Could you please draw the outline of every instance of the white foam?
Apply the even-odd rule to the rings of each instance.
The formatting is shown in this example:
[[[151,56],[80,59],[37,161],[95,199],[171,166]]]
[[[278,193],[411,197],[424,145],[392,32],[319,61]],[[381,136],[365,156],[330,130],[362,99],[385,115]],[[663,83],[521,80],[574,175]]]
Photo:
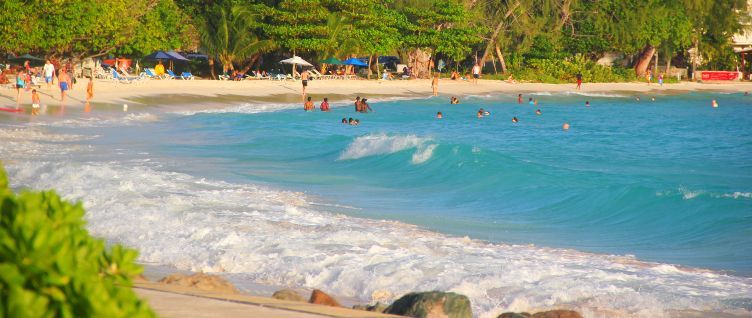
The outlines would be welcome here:
[[[370,134],[358,137],[343,151],[337,160],[350,160],[379,155],[390,154],[410,149],[417,149],[413,156],[412,162],[417,164],[424,162],[430,158],[436,145],[430,145],[431,138],[420,137],[413,135],[398,135],[374,134]]]
[[[574,308],[589,317],[662,317],[670,310],[724,310],[733,308],[722,300],[745,298],[752,294],[752,279],[698,270],[684,270],[675,266],[640,262],[629,256],[595,255],[569,250],[497,244],[439,234],[396,222],[363,219],[327,213],[315,198],[299,193],[246,184],[235,184],[197,178],[184,174],[157,170],[156,164],[142,161],[112,162],[77,162],[54,160],[36,162],[22,161],[8,165],[12,185],[41,189],[56,188],[68,199],[83,200],[90,230],[95,235],[138,248],[141,252],[140,260],[148,263],[171,265],[179,269],[220,273],[262,284],[319,288],[335,294],[367,300],[376,299],[390,301],[409,291],[434,290],[456,291],[470,297],[477,317],[494,317],[505,310],[532,311],[553,308]],[[418,141],[400,141],[412,145]]]

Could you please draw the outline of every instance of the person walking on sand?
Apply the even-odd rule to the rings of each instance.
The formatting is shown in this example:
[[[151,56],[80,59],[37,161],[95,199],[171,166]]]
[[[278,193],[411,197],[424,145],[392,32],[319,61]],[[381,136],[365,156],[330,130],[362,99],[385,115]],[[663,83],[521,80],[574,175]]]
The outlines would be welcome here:
[[[55,72],[55,68],[53,64],[51,63],[49,59],[48,59],[43,67],[43,73],[47,87],[48,90],[51,89],[51,86],[53,78]]]
[[[476,63],[473,67],[472,70],[473,80],[473,84],[477,84],[480,77],[480,73],[481,69],[479,65],[479,64]]]
[[[21,95],[21,91],[25,86],[25,81],[24,77],[23,72],[22,70],[18,70],[15,81],[16,81],[15,85],[17,92],[17,105],[20,105]]]
[[[438,89],[439,75],[437,72],[432,79],[432,84],[431,84],[433,92],[433,96],[437,96],[438,94]]]
[[[645,78],[647,82],[648,85],[651,85],[652,77],[651,70],[648,69],[645,74]]]
[[[306,91],[310,74],[308,70],[304,70],[301,74],[302,86],[302,96],[304,99],[307,93],[306,92]]]
[[[59,87],[61,91],[61,103],[65,103],[66,91],[74,89],[73,88],[73,87],[70,76],[69,76],[65,67],[64,67],[59,71],[58,80]]]
[[[576,75],[577,86],[577,90],[581,90],[582,80],[582,75],[579,71]]]

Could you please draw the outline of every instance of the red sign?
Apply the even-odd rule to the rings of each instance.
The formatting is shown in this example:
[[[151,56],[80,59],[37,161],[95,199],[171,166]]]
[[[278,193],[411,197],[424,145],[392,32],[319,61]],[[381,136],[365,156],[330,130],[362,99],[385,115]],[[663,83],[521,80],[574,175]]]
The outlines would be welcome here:
[[[702,71],[701,75],[701,79],[705,81],[712,80],[726,81],[733,80],[737,80],[739,77],[739,72],[717,71]]]

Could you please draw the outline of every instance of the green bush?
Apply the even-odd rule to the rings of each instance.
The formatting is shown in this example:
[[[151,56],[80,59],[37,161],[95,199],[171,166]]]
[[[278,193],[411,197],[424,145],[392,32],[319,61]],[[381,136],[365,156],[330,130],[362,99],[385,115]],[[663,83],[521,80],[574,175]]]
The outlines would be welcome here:
[[[512,66],[510,71],[518,81],[526,81],[548,83],[572,83],[576,81],[576,74],[581,73],[583,77],[583,81],[587,83],[598,82],[629,82],[637,80],[632,69],[628,68],[602,66],[587,58],[581,55],[576,55],[567,59],[535,59],[537,58],[524,59],[524,63],[516,66]],[[492,77],[490,78],[506,79],[507,75]]]
[[[10,189],[4,169],[0,166],[0,246],[0,317],[156,317],[146,303],[138,299],[131,288],[131,279],[141,273],[141,267],[134,263],[138,252],[118,245],[106,248],[104,241],[94,238],[87,232],[83,218],[85,212],[80,203],[74,204],[64,201],[53,191],[35,192],[25,191],[15,195]]]

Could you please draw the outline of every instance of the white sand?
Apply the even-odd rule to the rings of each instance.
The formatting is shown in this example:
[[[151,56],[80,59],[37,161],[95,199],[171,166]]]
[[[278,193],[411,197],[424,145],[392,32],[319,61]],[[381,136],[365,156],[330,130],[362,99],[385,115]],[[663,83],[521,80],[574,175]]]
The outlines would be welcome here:
[[[201,80],[186,81],[180,80],[146,80],[131,84],[115,83],[109,80],[95,80],[93,103],[105,103],[118,104],[131,101],[134,97],[151,97],[159,95],[184,95],[209,96],[232,95],[252,97],[287,95],[288,100],[301,95],[301,81],[286,81],[250,80],[237,82],[231,81]],[[431,93],[430,80],[398,80],[388,81],[366,80],[317,80],[309,82],[308,93],[318,96],[329,94],[370,96],[377,95],[428,97]],[[630,92],[636,95],[667,94],[691,91],[743,92],[752,90],[752,82],[740,82],[717,84],[683,82],[678,84],[650,85],[643,83],[584,83],[582,92],[587,93]],[[511,84],[495,80],[482,80],[476,85],[467,82],[442,79],[439,85],[439,94],[447,96],[459,96],[476,94],[505,93],[511,94],[533,92],[575,92],[575,84],[548,84],[526,83]],[[83,107],[87,80],[80,79],[69,94],[66,106]],[[49,89],[44,84],[40,90],[42,104],[59,105],[60,92],[56,85]],[[16,91],[7,85],[0,89],[0,105],[7,107],[15,107]],[[22,104],[28,107],[31,103],[31,92],[22,92]]]

